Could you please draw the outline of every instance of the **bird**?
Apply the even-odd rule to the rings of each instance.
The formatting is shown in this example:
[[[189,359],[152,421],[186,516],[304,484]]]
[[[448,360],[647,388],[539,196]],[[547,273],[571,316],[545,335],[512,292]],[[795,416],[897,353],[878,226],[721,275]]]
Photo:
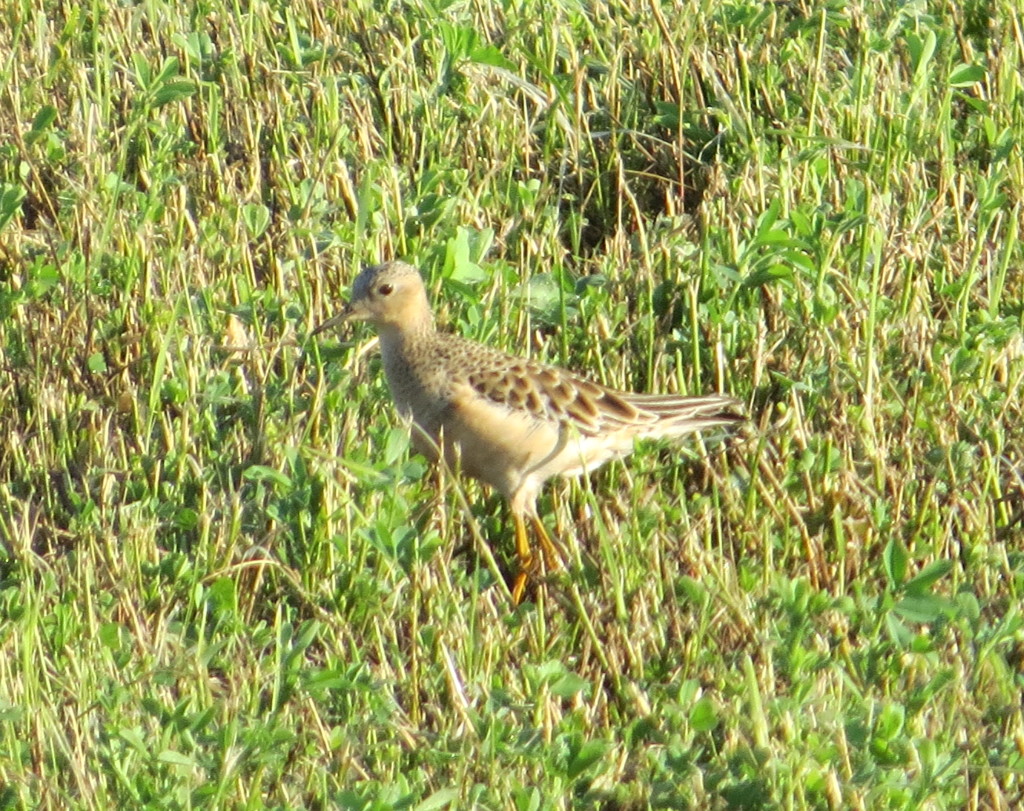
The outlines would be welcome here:
[[[411,447],[435,463],[439,460],[491,486],[508,501],[514,525],[514,539],[519,568],[510,591],[514,606],[520,604],[529,578],[536,566],[525,523],[533,526],[549,571],[561,569],[560,555],[537,512],[536,497],[547,480],[555,476],[574,477],[594,471],[610,459],[630,454],[637,439],[674,438],[705,429],[742,422],[739,401],[726,395],[681,396],[666,394],[642,394],[616,390],[558,367],[508,353],[437,328],[420,270],[401,260],[364,267],[355,279],[347,306],[314,328],[312,337],[347,322],[366,321],[378,333],[384,373],[398,414],[411,425]]]

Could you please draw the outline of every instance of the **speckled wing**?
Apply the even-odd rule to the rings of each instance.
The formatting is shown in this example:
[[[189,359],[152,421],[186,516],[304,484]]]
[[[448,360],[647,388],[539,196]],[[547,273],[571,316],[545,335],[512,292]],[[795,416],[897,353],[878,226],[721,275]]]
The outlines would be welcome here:
[[[536,419],[571,426],[582,436],[589,437],[626,432],[636,436],[653,435],[675,435],[742,420],[738,401],[723,395],[689,396],[629,393],[616,391],[558,368],[499,352],[472,342],[464,342],[461,351],[474,356],[473,370],[466,377],[468,384],[484,398],[512,409],[526,412]]]
[[[534,362],[509,356],[502,364],[495,364],[489,368],[476,370],[468,375],[468,383],[483,397],[511,408],[526,411],[538,420],[570,425],[583,436],[594,436],[615,432],[624,428],[634,428],[640,431],[658,422],[660,416],[631,404],[627,396],[559,369]]]

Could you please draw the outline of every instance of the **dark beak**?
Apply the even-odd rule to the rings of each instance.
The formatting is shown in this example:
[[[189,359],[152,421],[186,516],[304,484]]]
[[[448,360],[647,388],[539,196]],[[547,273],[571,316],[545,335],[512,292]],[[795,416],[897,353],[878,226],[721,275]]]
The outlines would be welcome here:
[[[340,313],[324,321],[315,327],[313,331],[310,333],[310,337],[315,337],[326,331],[343,323],[349,320],[366,320],[368,316],[365,302],[354,306],[351,301],[345,305]],[[362,264],[362,272],[364,273],[373,266]]]
[[[351,305],[346,305],[344,309],[338,314],[320,323],[311,333],[312,338],[334,327],[338,326],[350,318],[353,312]]]

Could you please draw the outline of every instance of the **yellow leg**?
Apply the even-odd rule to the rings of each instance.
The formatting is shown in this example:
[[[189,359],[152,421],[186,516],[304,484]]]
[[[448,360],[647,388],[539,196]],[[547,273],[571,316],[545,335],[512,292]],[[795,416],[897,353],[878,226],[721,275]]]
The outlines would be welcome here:
[[[515,533],[515,544],[517,556],[519,560],[519,570],[514,581],[512,589],[513,605],[519,605],[521,601],[533,562],[533,558],[526,532],[526,528],[521,514],[514,512],[513,517]]]
[[[547,568],[552,572],[561,570],[563,566],[560,552],[550,537],[538,516],[535,515],[530,518],[540,541]]]
[[[535,565],[533,554],[530,546],[524,519],[520,513],[513,513],[515,533],[515,546],[520,568],[513,582],[512,593],[513,602],[516,606],[521,602],[527,581]],[[536,515],[531,515],[530,520],[540,542],[547,570],[554,572],[564,568],[559,550],[552,540],[542,522]]]

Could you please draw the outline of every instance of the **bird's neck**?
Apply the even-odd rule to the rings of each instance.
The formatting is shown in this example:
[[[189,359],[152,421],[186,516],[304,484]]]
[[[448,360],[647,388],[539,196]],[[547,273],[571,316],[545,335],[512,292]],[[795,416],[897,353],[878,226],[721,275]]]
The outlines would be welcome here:
[[[422,400],[422,393],[431,375],[431,360],[435,355],[437,334],[431,321],[413,329],[408,325],[379,329],[380,347],[384,370],[392,396],[399,412],[405,417],[414,417],[415,403]]]
[[[382,349],[386,354],[400,354],[411,348],[428,343],[436,333],[433,317],[426,318],[404,323],[379,325],[378,332]]]

